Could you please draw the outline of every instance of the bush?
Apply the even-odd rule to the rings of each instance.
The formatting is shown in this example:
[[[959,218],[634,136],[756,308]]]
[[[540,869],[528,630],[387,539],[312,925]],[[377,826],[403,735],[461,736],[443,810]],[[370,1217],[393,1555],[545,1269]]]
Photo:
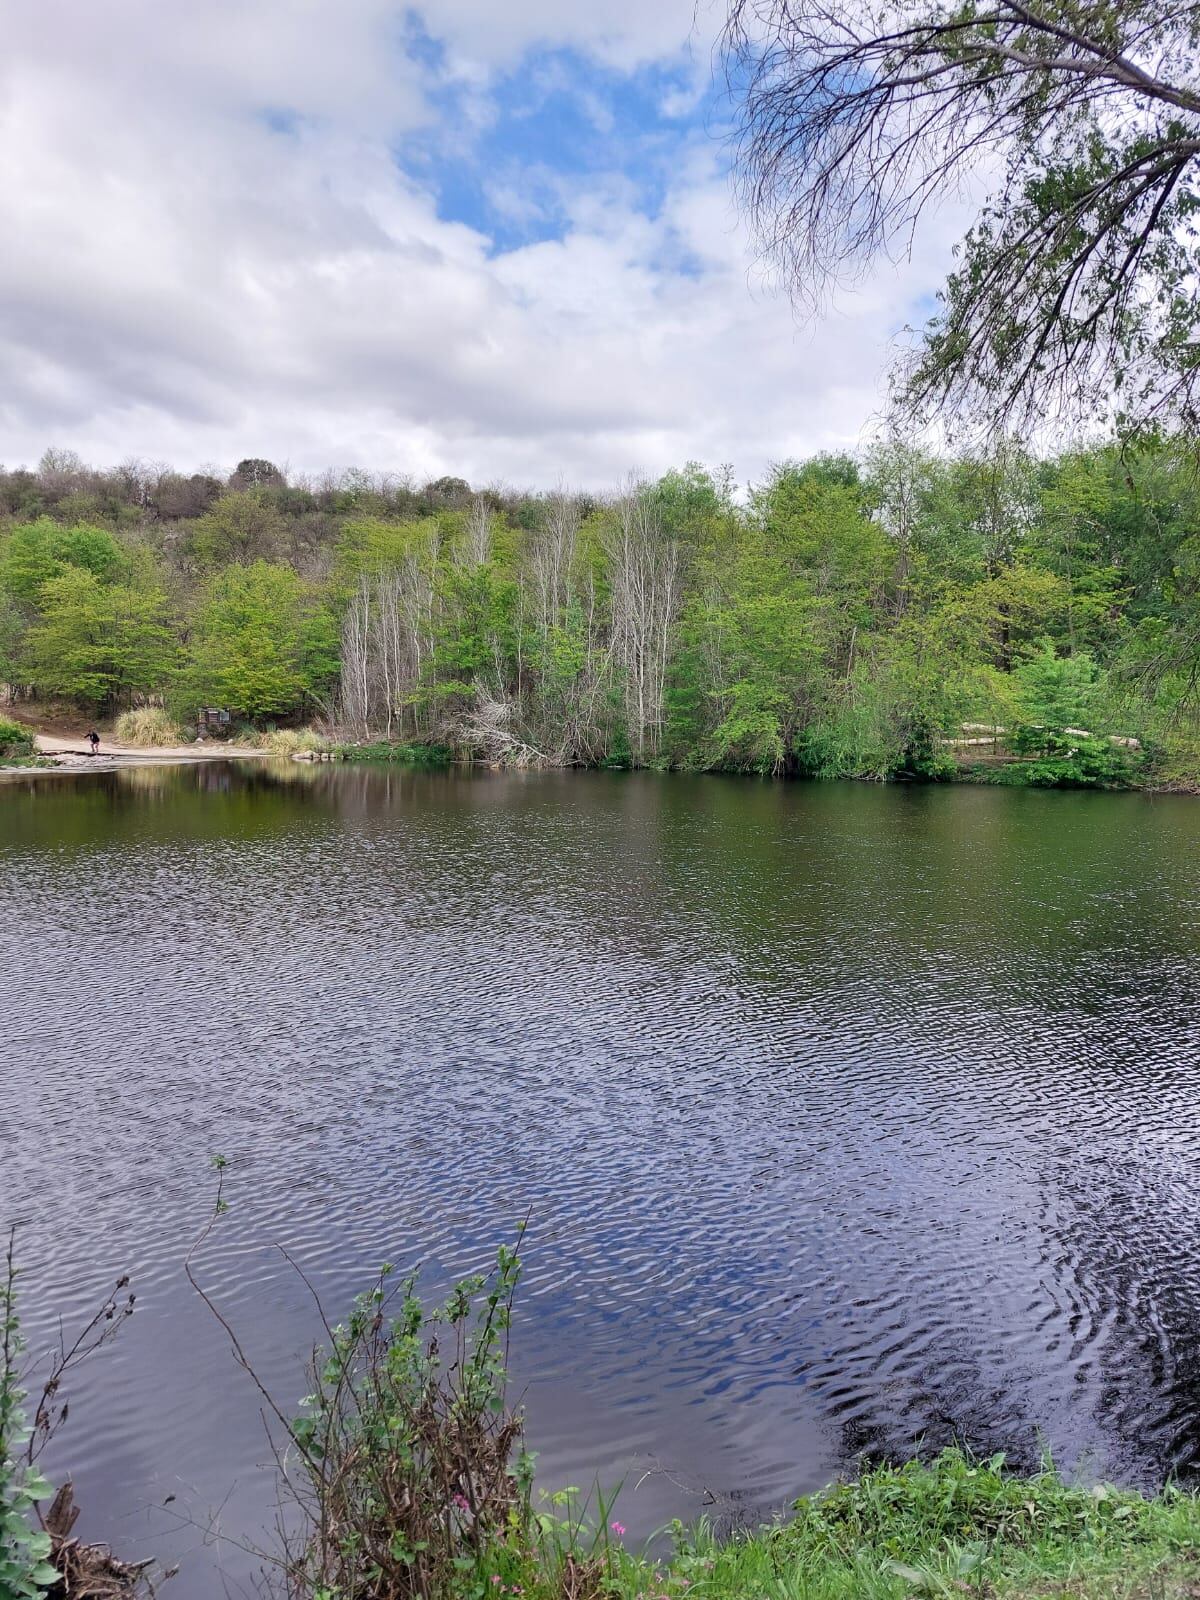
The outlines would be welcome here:
[[[1017,786],[1056,787],[1123,787],[1133,783],[1141,763],[1140,755],[1105,738],[1059,728],[1027,726],[1016,729],[1009,737],[1009,745],[1014,755],[1026,758],[1018,764],[1002,769],[996,776],[996,782]]]
[[[477,1595],[496,1568],[528,1558],[532,1534],[530,1495],[532,1460],[521,1448],[522,1416],[507,1404],[505,1359],[512,1300],[521,1267],[516,1249],[500,1248],[494,1273],[459,1282],[442,1306],[428,1314],[418,1296],[415,1274],[390,1290],[388,1267],[373,1290],[359,1298],[347,1323],[333,1329],[331,1347],[318,1353],[303,1414],[290,1428],[303,1471],[293,1475],[307,1527],[286,1563],[291,1593],[305,1595],[367,1596],[388,1600]]]
[[[179,727],[163,708],[149,706],[123,713],[117,720],[115,726],[115,736],[119,741],[138,747],[170,746],[179,744],[183,736]]]
[[[339,759],[349,762],[384,762],[425,767],[442,767],[451,764],[454,755],[450,747],[440,744],[407,744],[376,742],[377,743],[339,745],[335,747]]]
[[[34,737],[31,731],[22,724],[0,716],[0,757],[15,756],[27,756],[33,753],[35,746]]]
[[[328,748],[328,742],[313,730],[307,729],[281,729],[269,731],[258,736],[257,742],[261,748],[274,755],[287,756],[300,752],[317,751]]]

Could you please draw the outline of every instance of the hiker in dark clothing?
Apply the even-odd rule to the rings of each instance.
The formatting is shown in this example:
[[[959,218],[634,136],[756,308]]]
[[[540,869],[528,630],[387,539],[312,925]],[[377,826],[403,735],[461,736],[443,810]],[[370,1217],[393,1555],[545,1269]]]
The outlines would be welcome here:
[[[92,756],[96,756],[100,742],[100,736],[96,730],[92,729],[86,736],[90,746],[89,753]]]

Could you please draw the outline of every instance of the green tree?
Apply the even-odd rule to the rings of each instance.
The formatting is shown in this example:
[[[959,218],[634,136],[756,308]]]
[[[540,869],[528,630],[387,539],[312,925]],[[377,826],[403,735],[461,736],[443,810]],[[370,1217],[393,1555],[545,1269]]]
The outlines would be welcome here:
[[[128,574],[128,557],[111,532],[88,525],[65,527],[48,518],[41,518],[35,522],[16,526],[0,547],[0,587],[22,606],[31,609],[37,605],[41,588],[47,581],[71,567],[90,573],[100,581],[110,582]]]
[[[300,715],[329,688],[337,673],[337,637],[333,620],[312,586],[305,584],[292,569],[259,561],[247,566],[232,564],[210,581],[196,617],[188,663],[177,699],[189,709],[208,703],[223,706],[254,720]]]
[[[161,691],[173,672],[176,650],[166,596],[161,590],[102,583],[91,571],[69,566],[39,587],[40,617],[27,631],[20,657],[22,676],[45,693],[69,697],[99,710],[129,702],[134,694]]]
[[[284,519],[268,495],[260,489],[226,494],[190,524],[185,543],[186,551],[202,570],[211,572],[233,563],[245,564],[277,557],[284,545],[287,531]]]

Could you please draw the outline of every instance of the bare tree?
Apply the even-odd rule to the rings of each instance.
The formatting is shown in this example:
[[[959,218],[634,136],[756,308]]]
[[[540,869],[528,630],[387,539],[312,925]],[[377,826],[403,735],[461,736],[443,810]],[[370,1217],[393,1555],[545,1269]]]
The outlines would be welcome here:
[[[534,535],[529,548],[529,564],[538,607],[540,626],[544,634],[558,624],[570,601],[571,589],[571,574],[575,559],[581,519],[579,501],[560,486],[547,500],[544,522]]]
[[[610,571],[612,618],[612,663],[621,672],[631,744],[640,763],[657,753],[661,730],[671,631],[680,603],[680,560],[677,542],[667,537],[646,485],[632,479],[615,503],[604,545]]]
[[[492,509],[482,496],[475,496],[467,511],[464,529],[463,562],[471,570],[486,564],[490,558],[492,547]]]
[[[424,544],[411,546],[398,559],[360,574],[342,623],[342,668],[339,693],[340,719],[361,737],[379,731],[389,738],[408,732],[418,737],[424,730],[418,692],[435,644],[435,576],[440,550],[436,525],[428,527]]]

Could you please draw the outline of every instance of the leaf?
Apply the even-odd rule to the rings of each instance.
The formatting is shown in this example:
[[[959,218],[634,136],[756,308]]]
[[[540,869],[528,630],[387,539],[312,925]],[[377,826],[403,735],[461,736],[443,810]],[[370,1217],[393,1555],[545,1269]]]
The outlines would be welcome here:
[[[915,1586],[924,1587],[928,1585],[929,1575],[922,1570],[889,1558],[883,1564],[885,1569],[894,1575]]]

